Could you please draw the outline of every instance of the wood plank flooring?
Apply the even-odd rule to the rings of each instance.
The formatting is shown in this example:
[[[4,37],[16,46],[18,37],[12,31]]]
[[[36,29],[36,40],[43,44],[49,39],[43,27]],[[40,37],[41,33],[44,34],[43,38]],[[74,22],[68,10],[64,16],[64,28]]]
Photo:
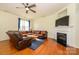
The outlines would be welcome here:
[[[42,45],[35,50],[33,50],[29,48],[24,49],[19,51],[13,47],[9,41],[10,40],[0,42],[0,55],[79,55],[79,49],[70,47],[65,47],[58,43],[54,40],[50,39],[47,39]]]

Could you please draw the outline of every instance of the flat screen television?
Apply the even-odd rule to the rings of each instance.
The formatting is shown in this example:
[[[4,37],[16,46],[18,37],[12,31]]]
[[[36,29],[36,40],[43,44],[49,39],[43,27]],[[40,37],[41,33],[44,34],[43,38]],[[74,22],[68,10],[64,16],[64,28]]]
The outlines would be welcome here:
[[[55,24],[56,28],[58,26],[69,26],[69,16],[65,16],[56,20]]]

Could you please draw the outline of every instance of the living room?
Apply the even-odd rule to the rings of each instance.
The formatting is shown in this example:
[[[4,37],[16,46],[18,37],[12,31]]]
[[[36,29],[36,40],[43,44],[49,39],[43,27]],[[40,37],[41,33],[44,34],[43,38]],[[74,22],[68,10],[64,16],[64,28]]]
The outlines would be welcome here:
[[[79,8],[79,4],[73,3],[35,3],[37,4],[33,3],[3,3],[1,4],[0,5],[0,20],[1,18],[0,23],[0,46],[1,46],[0,50],[0,54],[3,55],[8,55],[6,54],[13,55],[18,55],[16,54],[23,55],[21,54],[26,55],[64,55],[62,54],[66,55],[70,55],[73,54],[78,55],[79,53],[79,49],[78,36],[79,32],[78,23],[79,22],[78,19]],[[26,38],[29,39],[31,44],[31,46],[29,47],[27,47],[27,43],[23,43],[22,47],[24,48],[20,50],[19,50],[13,46],[11,45],[9,41],[13,39],[9,36],[10,33],[14,33],[15,31],[15,33],[19,32],[24,35],[23,36],[24,40],[26,37],[24,36],[32,37],[30,38]],[[28,5],[30,5],[27,7],[31,8],[29,6],[33,5],[34,7],[34,5],[36,6],[32,9],[35,11],[29,10],[28,9],[28,13],[26,7],[23,6]],[[60,42],[59,40],[58,42],[58,35],[65,39],[66,40],[64,44],[63,42],[65,41]],[[46,39],[47,40],[42,40],[41,44],[37,41],[41,41],[41,40],[38,40],[42,38],[42,39]],[[61,20],[63,21],[59,21],[58,25],[57,22],[57,20]],[[22,24],[24,25],[27,27],[22,27],[21,23]],[[62,19],[68,20],[63,22],[64,21]],[[21,42],[23,42],[27,41],[25,40],[23,41]],[[28,24],[26,25],[26,21]],[[33,46],[33,42],[35,42],[34,44]],[[33,40],[30,39],[35,39]],[[56,49],[51,49],[54,48]]]

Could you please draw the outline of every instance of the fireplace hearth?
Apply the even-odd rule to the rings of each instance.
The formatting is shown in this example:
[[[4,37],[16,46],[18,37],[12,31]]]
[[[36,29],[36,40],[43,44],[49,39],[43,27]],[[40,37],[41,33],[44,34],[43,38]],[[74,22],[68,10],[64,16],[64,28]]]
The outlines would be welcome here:
[[[58,31],[57,36],[57,42],[61,44],[66,47],[67,45],[67,34],[65,33],[59,33]]]

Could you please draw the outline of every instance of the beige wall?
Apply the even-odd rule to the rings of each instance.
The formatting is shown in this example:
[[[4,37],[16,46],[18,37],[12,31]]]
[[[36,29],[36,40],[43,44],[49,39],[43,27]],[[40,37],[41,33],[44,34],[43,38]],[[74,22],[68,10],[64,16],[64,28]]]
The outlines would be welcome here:
[[[48,32],[48,37],[54,38],[54,34],[55,24],[55,16],[54,15],[50,15],[48,16],[39,18],[39,19],[34,20],[34,30],[47,30]]]
[[[18,28],[17,24],[18,26],[18,17],[15,15],[8,13],[9,12],[0,11],[0,41],[5,40],[9,39],[8,38],[8,35],[5,33],[9,30],[17,30]]]
[[[76,44],[79,49],[79,4],[76,4]]]

